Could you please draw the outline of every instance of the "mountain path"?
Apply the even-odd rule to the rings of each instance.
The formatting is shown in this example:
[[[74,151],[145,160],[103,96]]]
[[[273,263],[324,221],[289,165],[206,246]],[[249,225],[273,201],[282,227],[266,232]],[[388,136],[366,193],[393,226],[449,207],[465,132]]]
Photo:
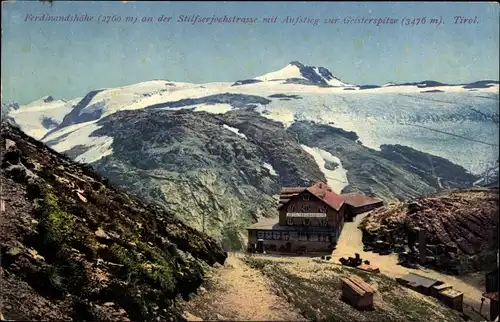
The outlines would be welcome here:
[[[230,252],[225,265],[217,270],[209,290],[185,303],[184,309],[186,318],[190,321],[215,320],[246,321],[308,321],[293,306],[273,292],[269,283],[263,275],[255,269],[251,268],[240,259],[243,255]]]

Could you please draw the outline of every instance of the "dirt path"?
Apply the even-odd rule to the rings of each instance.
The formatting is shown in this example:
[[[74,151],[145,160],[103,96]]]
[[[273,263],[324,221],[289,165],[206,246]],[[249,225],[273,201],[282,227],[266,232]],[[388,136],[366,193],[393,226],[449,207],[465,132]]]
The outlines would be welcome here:
[[[186,303],[185,307],[186,315],[189,321],[212,320],[251,321],[306,321],[306,319],[290,304],[273,292],[263,275],[258,271],[251,268],[242,261],[237,253],[230,253],[224,267],[218,269],[214,277],[213,284],[208,292],[197,297]]]
[[[394,278],[403,276],[411,272],[442,281],[450,285],[455,289],[464,293],[464,304],[472,306],[478,312],[480,308],[483,289],[480,285],[472,285],[464,281],[453,276],[441,273],[428,269],[413,269],[398,265],[397,255],[393,254],[382,256],[376,253],[363,251],[362,236],[361,230],[357,228],[359,224],[367,214],[367,213],[356,216],[354,222],[346,222],[343,229],[336,248],[332,254],[332,261],[338,264],[341,257],[354,257],[354,253],[358,253],[363,260],[368,260],[373,265],[378,267],[383,274]],[[485,300],[482,310],[483,314],[489,312],[489,303]]]

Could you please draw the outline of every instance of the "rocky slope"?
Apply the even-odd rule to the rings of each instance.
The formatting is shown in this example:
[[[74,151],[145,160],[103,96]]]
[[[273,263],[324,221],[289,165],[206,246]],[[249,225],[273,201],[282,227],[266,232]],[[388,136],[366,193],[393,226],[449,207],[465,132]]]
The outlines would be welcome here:
[[[226,255],[212,238],[186,225],[159,206],[148,204],[118,189],[100,177],[87,166],[76,163],[34,140],[9,124],[2,122],[1,133],[1,179],[2,184],[0,234],[1,260],[0,296],[2,300],[1,313],[6,320],[97,320],[101,321],[122,320],[183,320],[174,298],[180,295],[186,298],[202,284],[205,268],[216,263],[224,263]]]
[[[363,242],[368,250],[374,249],[384,252],[398,252],[402,261],[411,263],[418,262],[419,250],[418,229],[425,231],[426,237],[426,246],[425,253],[427,265],[452,273],[463,273],[473,270],[486,270],[496,265],[496,256],[499,248],[498,229],[499,214],[498,210],[499,193],[498,188],[478,188],[474,189],[454,190],[421,197],[411,202],[391,204],[386,208],[378,209],[369,214],[362,222],[359,227],[363,232]]]
[[[2,101],[1,106],[1,111],[0,109],[1,114],[1,118],[0,116],[1,121],[4,121],[13,124],[15,124],[14,118],[11,116],[8,115],[13,111],[17,110],[20,106],[16,103],[14,102],[8,103],[3,103]]]

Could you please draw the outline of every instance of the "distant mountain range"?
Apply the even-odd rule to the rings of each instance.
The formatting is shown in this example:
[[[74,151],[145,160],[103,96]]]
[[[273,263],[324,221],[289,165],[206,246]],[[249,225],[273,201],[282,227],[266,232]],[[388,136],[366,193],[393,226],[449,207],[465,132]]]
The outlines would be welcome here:
[[[130,191],[160,203],[193,226],[202,229],[234,246],[242,242],[235,237],[240,229],[260,217],[275,215],[276,195],[282,185],[307,185],[313,182],[327,180],[336,191],[359,191],[377,196],[387,201],[404,200],[448,188],[469,187],[476,183],[491,184],[495,178],[483,175],[498,159],[498,124],[490,116],[498,112],[498,81],[480,81],[469,84],[452,85],[431,81],[414,83],[375,85],[358,85],[346,83],[325,68],[292,62],[282,69],[260,76],[239,81],[198,84],[156,80],[116,88],[98,89],[71,100],[58,100],[48,96],[18,108],[9,107],[8,117],[26,133],[78,161],[90,164],[99,172]]]
[[[391,86],[416,86],[420,88],[450,86],[460,86],[466,89],[474,89],[489,88],[499,84],[499,81],[489,80],[482,80],[465,84],[447,84],[431,80],[427,80],[419,82],[405,83],[390,83],[383,85],[359,85],[349,84],[336,77],[327,69],[323,67],[307,66],[297,61],[293,61],[283,68],[283,69],[250,79],[236,81],[232,86],[238,86],[252,84],[269,81],[280,81],[286,84],[315,85],[321,87],[342,87],[346,90],[354,90],[373,89]]]

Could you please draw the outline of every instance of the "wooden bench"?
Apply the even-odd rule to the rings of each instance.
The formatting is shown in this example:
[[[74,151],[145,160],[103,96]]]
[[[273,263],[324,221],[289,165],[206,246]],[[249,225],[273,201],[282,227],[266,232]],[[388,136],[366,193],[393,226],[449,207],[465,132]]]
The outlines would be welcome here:
[[[342,296],[353,306],[360,309],[373,309],[373,295],[376,291],[360,277],[353,275],[346,278],[342,278]]]

